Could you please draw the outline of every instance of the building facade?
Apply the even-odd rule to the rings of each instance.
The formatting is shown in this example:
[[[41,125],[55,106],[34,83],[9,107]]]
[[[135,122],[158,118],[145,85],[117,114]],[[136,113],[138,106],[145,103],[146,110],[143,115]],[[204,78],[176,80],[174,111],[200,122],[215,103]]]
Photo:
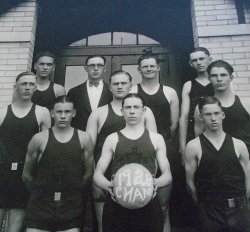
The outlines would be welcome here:
[[[122,31],[131,32],[135,34],[142,34],[142,28],[145,35],[158,34],[153,39],[160,43],[150,43],[146,45],[136,44],[144,50],[149,46],[152,51],[156,50],[160,54],[167,54],[169,50],[174,52],[169,52],[168,63],[169,73],[177,73],[183,81],[188,78],[182,76],[183,70],[186,66],[179,65],[178,61],[183,63],[188,62],[188,46],[203,46],[208,48],[211,52],[213,60],[222,59],[232,64],[235,70],[235,78],[233,82],[233,87],[236,93],[247,101],[248,103],[250,99],[250,4],[245,0],[238,1],[234,0],[188,0],[187,17],[190,17],[190,28],[192,28],[192,33],[187,35],[185,39],[185,28],[176,27],[173,23],[169,26],[167,21],[171,18],[171,22],[178,19],[179,15],[176,16],[170,12],[181,12],[183,1],[177,6],[169,0],[169,9],[166,4],[166,17],[164,22],[159,21],[160,17],[154,25],[150,14],[148,14],[148,20],[152,22],[151,31],[147,28],[147,24],[137,28],[135,20],[129,24],[125,21],[120,31],[119,26],[119,22],[115,27],[107,29],[110,25],[103,26],[101,30],[98,26],[90,28],[86,26],[86,34],[81,27],[81,34],[76,36],[66,28],[65,37],[60,36],[56,39],[56,34],[60,29],[57,25],[57,30],[53,36],[55,43],[60,45],[54,51],[59,58],[57,61],[58,70],[55,71],[63,75],[67,74],[60,72],[66,67],[61,64],[66,60],[64,58],[69,56],[80,57],[84,55],[100,52],[107,56],[107,47],[113,47],[113,52],[109,57],[115,57],[117,45],[111,45],[95,47],[95,51],[90,51],[90,46],[82,45],[71,47],[69,45],[75,42],[93,35],[111,31],[116,32]],[[28,0],[13,4],[3,12],[0,17],[0,105],[5,105],[10,103],[12,98],[13,84],[17,75],[21,72],[32,69],[32,63],[34,54],[40,50],[51,50],[52,44],[42,39],[40,27],[44,29],[47,25],[39,23],[40,17],[45,17],[45,7],[49,7],[43,1],[35,0]],[[182,39],[192,41],[192,44],[186,43],[180,60],[177,56],[171,56],[171,54],[182,54],[175,51],[182,42],[178,43],[177,37]],[[129,47],[127,43],[124,48],[121,45],[119,51],[123,52],[124,57],[129,55],[125,49],[132,51],[131,56],[138,56],[141,54],[134,48],[134,44]],[[164,15],[164,7],[158,6],[154,8],[155,16],[158,15]],[[164,30],[176,35],[176,37],[165,40]],[[93,1],[81,1],[84,7],[90,9],[91,5]],[[59,79],[55,75],[55,81],[64,84],[66,78]],[[118,8],[123,1],[117,1],[115,8],[119,12]],[[68,41],[65,39],[69,34],[73,34]],[[112,10],[107,13],[116,15]],[[141,16],[147,23],[147,17]],[[159,50],[159,44],[162,44],[162,50]],[[111,63],[118,62],[115,58]],[[124,61],[124,66],[130,63]],[[153,26],[158,22],[160,26]],[[47,27],[53,27],[52,23]],[[73,66],[79,64],[73,62]],[[162,12],[158,14],[157,9]],[[180,81],[176,84],[182,85]],[[143,22],[138,19],[141,25]],[[138,6],[138,12],[141,6]],[[131,25],[129,29],[127,25]],[[69,58],[73,60],[77,58]]]

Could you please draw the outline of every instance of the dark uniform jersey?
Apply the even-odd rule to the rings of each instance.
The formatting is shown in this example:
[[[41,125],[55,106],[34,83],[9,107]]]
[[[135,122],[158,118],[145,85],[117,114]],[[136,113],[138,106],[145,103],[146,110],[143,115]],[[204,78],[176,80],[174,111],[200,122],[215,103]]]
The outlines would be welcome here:
[[[53,106],[56,99],[55,93],[54,90],[54,83],[52,82],[51,81],[49,87],[45,90],[44,91],[36,90],[33,95],[32,98],[32,102],[38,105],[45,107],[50,110],[51,110]]]
[[[137,209],[127,209],[108,198],[104,204],[103,215],[103,232],[109,232],[111,231],[116,232],[135,232],[139,231],[150,232],[159,232],[163,231],[163,217],[160,205],[156,197],[145,206],[141,208]],[[112,161],[110,165],[111,175],[115,174],[117,171],[119,169],[125,165],[131,163],[137,163],[142,165],[148,169],[154,175],[157,169],[155,160],[156,158],[155,149],[150,138],[148,130],[145,130],[141,137],[135,140],[130,139],[124,136],[121,132],[117,132],[118,136],[118,141],[114,155]]]
[[[235,100],[232,106],[228,107],[223,107],[224,112],[225,114],[225,118],[223,121],[223,130],[234,137],[239,139],[243,141],[247,146],[249,153],[250,151],[250,116],[249,114],[243,106],[238,96],[235,96]]]
[[[209,96],[213,96],[214,95],[214,91],[211,83],[207,84],[209,85],[204,86],[197,81],[196,80],[192,80],[191,83],[191,89],[189,97],[190,97],[190,108],[188,118],[188,125],[187,138],[187,142],[195,138],[194,131],[194,114],[196,106],[199,104],[201,97]]]
[[[83,208],[81,196],[83,176],[83,155],[77,129],[74,129],[73,135],[68,142],[62,143],[56,139],[51,127],[48,131],[49,135],[47,144],[43,153],[36,167],[37,168],[34,177],[34,184],[28,204],[26,214],[26,224],[28,228],[34,228],[48,231],[63,231],[75,228],[79,228],[82,222],[82,216]]]
[[[111,103],[109,103],[108,106],[108,114],[106,119],[97,137],[97,142],[96,142],[94,154],[95,154],[95,162],[97,163],[101,155],[103,145],[105,140],[106,140],[107,136],[111,134],[124,128],[126,124],[123,116],[120,116],[115,113],[112,107]]]
[[[39,132],[39,127],[35,113],[36,104],[33,104],[30,110],[27,115],[21,118],[18,117],[13,113],[11,104],[8,106],[7,113],[0,127],[0,145],[1,149],[0,158],[0,208],[25,208],[28,200],[29,194],[22,180],[23,167],[27,150],[28,144],[31,139],[33,135]]]
[[[215,199],[221,198],[228,199],[246,195],[245,180],[245,174],[243,169],[236,154],[232,138],[230,135],[226,134],[225,139],[220,149],[218,150],[214,147],[210,141],[203,135],[199,135],[202,152],[202,156],[198,167],[195,173],[195,183],[197,191],[198,199],[200,200],[208,198]]]
[[[111,176],[117,172],[120,168],[127,164],[133,163],[137,163],[142,165],[146,168],[153,174],[155,175],[157,169],[155,160],[156,158],[156,152],[149,135],[149,132],[146,128],[142,136],[135,140],[130,139],[124,136],[121,132],[117,132],[118,136],[118,144],[117,142],[115,153],[111,162],[110,167]]]
[[[170,128],[171,124],[171,120],[170,105],[164,94],[163,89],[163,85],[161,84],[158,91],[154,94],[150,95],[144,92],[141,86],[142,85],[138,85],[138,93],[144,100],[145,101],[145,105],[151,109],[155,117],[157,128],[158,133],[160,133],[164,138],[166,140],[171,138],[171,132]]]
[[[35,111],[36,107],[34,103],[27,115],[21,118],[18,117],[13,113],[11,104],[8,106],[7,113],[0,127],[0,131],[1,145],[3,152],[0,158],[2,162],[10,164],[14,162],[19,162],[23,163],[25,159],[28,144],[31,139],[33,135],[39,132],[39,127],[36,116]]]
[[[68,142],[64,143],[59,142],[55,137],[52,129],[50,127],[48,141],[45,149],[37,165],[37,168],[34,180],[34,190],[41,190],[45,192],[79,192],[80,194],[82,183],[83,165],[83,161],[82,150],[78,134],[77,129],[75,129],[72,137]]]

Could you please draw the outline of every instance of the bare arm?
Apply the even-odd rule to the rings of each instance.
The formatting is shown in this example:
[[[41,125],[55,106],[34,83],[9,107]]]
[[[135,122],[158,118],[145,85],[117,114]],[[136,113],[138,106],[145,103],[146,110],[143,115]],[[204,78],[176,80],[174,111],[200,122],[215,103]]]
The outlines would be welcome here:
[[[190,107],[190,99],[189,95],[191,90],[191,82],[189,81],[184,84],[182,92],[182,99],[181,110],[181,114],[179,122],[179,136],[180,148],[180,152],[182,155],[182,157],[184,157],[186,144],[187,131],[188,125],[188,118]]]
[[[154,115],[152,111],[149,107],[146,107],[145,118],[145,126],[148,130],[153,132],[157,132],[157,127]]]
[[[200,115],[200,113],[198,105],[197,105],[195,109],[194,115],[194,119],[195,123],[194,128],[195,137],[196,137],[203,133],[205,129],[204,125],[199,115]]]
[[[66,95],[66,92],[64,87],[60,85],[55,83],[54,86],[54,90],[56,98],[57,97],[61,96]]]
[[[244,171],[245,175],[246,194],[248,200],[249,200],[250,194],[250,165],[249,154],[246,146],[244,142],[240,140],[233,138],[234,145],[236,148],[236,152],[240,153],[239,154],[239,160],[242,167]]]
[[[48,109],[44,107],[38,106],[36,106],[36,117],[37,117],[40,129],[40,131],[46,130],[47,129],[51,127],[51,117]]]
[[[86,128],[86,132],[91,136],[94,146],[95,146],[97,140],[98,130],[98,118],[95,110],[94,112],[91,113],[88,119]]]
[[[113,156],[114,148],[118,140],[117,135],[118,134],[112,134],[108,136],[104,143],[102,151],[102,154],[97,164],[97,166],[94,175],[94,181],[97,186],[109,192],[112,192],[111,188],[113,187],[112,182],[108,180],[107,179],[104,175],[107,169],[111,162]]]
[[[179,100],[177,94],[175,90],[169,87],[164,86],[164,92],[165,96],[168,100],[170,104],[170,110],[171,125],[170,127],[171,131],[171,135],[172,139],[174,137],[178,126],[179,116]]]
[[[35,169],[39,158],[39,156],[42,151],[42,143],[45,141],[44,136],[41,136],[41,133],[34,135],[30,142],[29,143],[25,161],[22,178],[27,188],[31,191],[33,186],[33,182]]]
[[[166,150],[166,146],[163,138],[161,135],[157,134],[157,136],[152,140],[155,145],[156,153],[156,159],[159,166],[161,172],[161,176],[160,176],[157,178],[155,180],[157,187],[158,188],[159,188],[171,185],[172,183],[172,177],[170,169],[170,166],[167,157]]]
[[[92,140],[89,134],[86,133],[81,131],[78,131],[79,136],[83,145],[83,186],[83,192],[85,192],[88,187],[92,182],[92,179],[94,171],[94,165],[93,148],[94,148]]]
[[[186,180],[187,186],[189,190],[194,201],[197,202],[197,198],[196,189],[194,182],[194,174],[198,166],[197,151],[197,149],[194,141],[192,141],[187,144],[185,156],[185,164]]]

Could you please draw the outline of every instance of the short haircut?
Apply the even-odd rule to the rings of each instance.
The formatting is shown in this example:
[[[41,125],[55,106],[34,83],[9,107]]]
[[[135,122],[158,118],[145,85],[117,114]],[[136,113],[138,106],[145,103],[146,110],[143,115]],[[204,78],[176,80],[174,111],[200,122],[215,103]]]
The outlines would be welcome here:
[[[43,57],[49,57],[53,58],[55,64],[56,57],[51,53],[52,52],[46,51],[44,52],[38,53],[35,58],[35,63],[37,63],[40,58]]]
[[[87,57],[85,62],[85,66],[87,66],[89,60],[93,58],[98,58],[96,57],[103,59],[104,63],[105,66],[106,62],[106,58],[104,56],[98,55],[92,55]]]
[[[200,51],[205,53],[206,55],[210,56],[210,53],[207,48],[203,47],[197,47],[193,49],[190,53],[191,54],[196,52],[200,52]]]
[[[210,75],[212,68],[217,67],[217,68],[221,68],[221,67],[226,69],[231,76],[234,71],[233,67],[227,62],[222,60],[218,60],[213,62],[208,66],[207,71],[209,75]]]
[[[212,96],[208,96],[204,97],[201,97],[200,101],[198,105],[200,113],[202,111],[204,106],[210,104],[214,104],[218,105],[221,109],[223,112],[223,109],[221,103],[216,97]]]
[[[36,79],[36,75],[32,72],[30,71],[26,71],[21,73],[16,77],[16,82],[17,82],[24,76],[34,76]]]
[[[151,58],[155,59],[156,62],[159,66],[159,60],[157,56],[152,54],[144,54],[146,55],[142,55],[138,60],[138,64],[140,67],[142,60],[147,59],[151,59]]]
[[[132,76],[127,72],[122,70],[118,70],[118,71],[113,72],[109,78],[109,83],[111,83],[112,77],[113,77],[120,74],[124,74],[128,76],[130,82],[132,82]]]
[[[54,106],[58,103],[72,103],[73,104],[73,108],[75,108],[74,103],[69,96],[65,95],[64,95],[57,97],[54,102],[53,107],[54,109]]]
[[[126,99],[131,98],[137,98],[141,100],[143,107],[145,105],[145,101],[144,100],[139,94],[135,93],[130,93],[125,97],[123,98],[122,103],[122,108],[124,105],[124,103]]]

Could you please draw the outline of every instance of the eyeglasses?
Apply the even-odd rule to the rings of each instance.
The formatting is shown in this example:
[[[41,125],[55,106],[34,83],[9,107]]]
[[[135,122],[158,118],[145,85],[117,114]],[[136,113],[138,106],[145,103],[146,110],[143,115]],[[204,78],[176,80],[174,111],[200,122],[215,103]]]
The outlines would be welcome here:
[[[86,66],[91,69],[95,69],[96,66],[99,70],[100,69],[104,67],[104,65],[102,64],[91,64]]]

